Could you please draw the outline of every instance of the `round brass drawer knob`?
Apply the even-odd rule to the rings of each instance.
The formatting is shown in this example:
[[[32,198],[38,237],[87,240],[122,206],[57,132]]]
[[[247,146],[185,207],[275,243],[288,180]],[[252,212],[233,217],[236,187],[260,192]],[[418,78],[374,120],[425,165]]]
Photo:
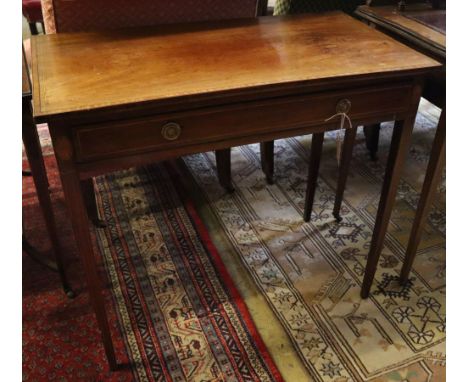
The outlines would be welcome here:
[[[162,128],[161,133],[164,139],[171,141],[178,139],[181,133],[181,126],[178,124],[174,122],[167,122]]]
[[[337,103],[336,108],[336,112],[339,113],[348,113],[351,107],[351,101],[348,99],[342,99]]]

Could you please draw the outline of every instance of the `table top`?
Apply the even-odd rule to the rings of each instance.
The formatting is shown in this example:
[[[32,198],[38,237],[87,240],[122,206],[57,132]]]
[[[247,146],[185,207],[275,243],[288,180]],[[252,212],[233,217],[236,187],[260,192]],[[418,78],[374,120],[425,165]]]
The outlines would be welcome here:
[[[415,43],[426,43],[428,48],[432,48],[433,53],[445,59],[446,46],[445,21],[446,10],[434,10],[429,4],[419,3],[407,5],[404,11],[399,11],[396,6],[360,6],[356,12],[358,15],[378,24],[381,27],[387,28],[406,39],[410,39]]]
[[[47,118],[54,115],[120,107],[138,104],[152,104],[165,100],[169,100],[214,96],[247,89],[257,92],[265,88],[280,90],[282,86],[309,83],[326,83],[331,80],[357,78],[393,78],[396,73],[423,74],[440,64],[345,14],[336,12],[322,15],[305,15],[237,20],[84,33],[32,36],[33,105],[35,117]]]

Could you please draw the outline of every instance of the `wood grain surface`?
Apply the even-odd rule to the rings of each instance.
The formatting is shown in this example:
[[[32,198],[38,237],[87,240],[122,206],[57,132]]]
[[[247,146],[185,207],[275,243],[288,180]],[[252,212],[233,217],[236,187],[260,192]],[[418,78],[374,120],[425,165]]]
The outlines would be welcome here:
[[[392,73],[405,71],[416,74],[440,64],[354,19],[342,13],[331,13],[322,15],[305,15],[203,23],[85,33],[34,36],[32,40],[32,62],[34,113],[37,118],[66,113],[141,103],[150,103],[187,96],[203,96],[238,90],[282,89],[280,86],[348,78],[381,78]]]

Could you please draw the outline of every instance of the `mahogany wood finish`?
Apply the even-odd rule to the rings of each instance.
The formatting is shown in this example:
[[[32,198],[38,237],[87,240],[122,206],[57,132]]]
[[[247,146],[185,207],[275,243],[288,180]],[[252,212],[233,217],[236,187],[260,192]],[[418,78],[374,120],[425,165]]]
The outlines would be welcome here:
[[[361,298],[368,298],[370,290],[375,274],[383,245],[395,198],[399,180],[406,153],[409,148],[414,121],[421,94],[421,87],[415,91],[415,100],[413,104],[414,117],[406,120],[397,120],[395,123],[385,176],[382,188],[381,196],[377,213],[375,220],[375,224],[372,239],[361,290]]]
[[[385,234],[390,218],[404,161],[410,144],[413,127],[422,93],[422,79],[414,88],[410,106],[412,110],[411,117],[404,120],[396,119],[389,153],[387,161],[387,166],[384,178],[373,234],[362,286],[361,291],[361,298],[368,298],[377,267],[381,251],[384,244]]]
[[[443,110],[435,136],[426,174],[411,233],[406,252],[404,263],[401,271],[400,278],[401,283],[405,283],[408,279],[409,273],[411,270],[424,227],[439,183],[441,178],[445,163],[446,139],[446,123],[445,110]]]
[[[314,198],[319,172],[320,161],[322,152],[324,136],[324,132],[319,132],[312,135],[311,149],[311,153],[309,163],[308,177],[306,194],[304,212],[303,217],[306,222],[310,222]]]
[[[232,1],[224,5],[222,1],[216,1],[209,6],[205,1],[193,1],[186,5],[171,1],[162,1],[155,7],[160,10],[155,12],[154,1],[142,0],[133,1],[132,9],[127,9],[123,3],[112,5],[94,1],[84,0],[77,2],[64,2],[48,0],[43,0],[42,4],[46,18],[47,33],[57,33],[84,32],[92,30],[106,30],[118,28],[168,24],[179,22],[192,22],[215,19],[220,20],[236,18],[246,18],[265,15],[267,7],[267,0],[244,0]],[[219,153],[216,158],[219,165],[218,172],[221,178],[221,182],[226,186],[228,191],[232,191],[229,165],[230,159],[226,153]],[[94,192],[93,187],[84,187],[87,193],[85,199],[89,208],[93,208]],[[102,226],[102,222],[95,218],[98,212],[89,210],[91,219],[98,227]],[[41,2],[37,0],[36,2],[40,7]],[[224,173],[220,173],[220,169],[224,169]]]
[[[90,220],[94,225],[94,226],[98,228],[102,228],[106,227],[106,222],[100,219],[97,206],[96,197],[94,190],[94,182],[92,178],[89,178],[81,181],[81,186],[86,206],[88,214]]]
[[[446,26],[437,24],[431,26],[414,18],[418,14],[430,14],[445,19],[445,10],[433,10],[431,6],[426,3],[419,3],[417,4],[409,4],[405,7],[405,11],[398,11],[395,5],[383,6],[369,6],[365,5],[358,8],[355,14],[360,18],[372,23],[404,41],[411,44],[416,48],[420,48],[432,53],[436,57],[445,58],[446,54],[446,37],[445,32],[440,31]]]
[[[406,4],[404,11],[399,11],[395,3],[383,1],[372,1],[370,5],[362,6],[357,9],[356,16],[410,46],[432,57],[445,64],[446,50],[445,21],[445,10],[434,10],[429,4],[421,2]],[[423,96],[433,102],[439,105],[444,102],[439,99],[445,99],[445,69],[434,75],[427,81],[424,91]],[[365,127],[366,143],[372,159],[376,159],[376,155],[378,148],[378,140],[380,125],[374,125]],[[427,20],[427,22],[420,21]]]
[[[59,131],[54,139],[54,147],[59,150],[59,169],[61,177],[62,185],[70,215],[77,246],[84,268],[86,280],[89,290],[90,301],[94,310],[99,328],[101,332],[102,339],[109,366],[111,370],[117,370],[117,362],[113,345],[105,306],[105,302],[102,292],[102,282],[99,278],[98,270],[95,257],[93,251],[92,240],[89,230],[87,210],[83,195],[79,177],[73,165],[72,156],[68,157],[65,150],[62,146],[64,141]],[[53,130],[59,130],[58,127]]]
[[[361,25],[350,17],[339,13],[289,16],[128,29],[97,32],[36,36],[32,37],[35,117],[40,121],[67,114],[67,119],[78,118],[83,124],[90,115],[101,120],[120,116],[178,110],[188,101],[195,107],[214,104],[213,99],[222,104],[226,99],[243,101],[255,98],[265,98],[277,92],[298,94],[313,81],[316,89],[321,85],[331,88],[333,83],[342,85],[344,80],[350,83],[358,77],[388,79],[401,77],[404,72],[412,75],[425,72],[436,63],[385,36]],[[255,54],[245,54],[247,50]],[[378,57],[379,65],[374,65]]]
[[[76,159],[81,162],[146,151],[163,147],[180,147],[208,141],[222,141],[229,137],[238,135],[238,126],[251,122],[252,126],[249,132],[267,132],[285,124],[303,126],[322,123],[330,116],[341,98],[349,99],[353,106],[349,114],[353,119],[374,115],[376,111],[405,111],[411,96],[411,84],[398,82],[379,87],[362,87],[345,91],[330,91],[326,95],[318,94],[284,97],[266,101],[253,101],[248,104],[236,103],[232,105],[169,113],[136,119],[86,125],[73,130],[73,139],[76,149]],[[168,124],[176,126],[180,131],[176,139],[169,139],[162,134]]]
[[[311,133],[319,137],[327,130],[337,129],[337,121],[324,121],[336,112],[336,105],[345,98],[352,103],[350,117],[357,123],[373,123],[386,118],[406,121],[398,131],[406,138],[410,134],[415,114],[414,95],[419,87],[418,79],[439,64],[344,14],[332,13],[324,15],[307,15],[239,20],[102,32],[38,36],[32,39],[33,95],[35,118],[48,122],[80,255],[84,262],[91,299],[102,333],[107,356],[112,367],[116,364],[87,224],[87,211],[80,189],[80,180],[110,171],[190,154]],[[397,183],[406,145],[399,146],[397,138],[386,179],[391,188]],[[374,240],[372,257],[378,258],[388,219],[379,224]],[[380,216],[390,214],[394,193],[387,193],[382,202]]]
[[[59,277],[63,288],[68,297],[73,298],[75,295],[71,288],[66,276],[65,268],[63,263],[60,244],[58,238],[52,204],[50,197],[49,185],[46,170],[43,159],[42,151],[36,126],[33,117],[31,107],[31,88],[24,50],[23,49],[22,60],[22,138],[24,147],[31,171],[39,202],[42,212],[51,244],[51,251],[56,263],[51,263],[45,259],[23,238],[23,250],[30,254],[39,262],[51,269],[58,271]]]
[[[356,10],[355,15],[362,20],[409,46],[419,51],[424,54],[433,58],[444,65],[426,77],[423,95],[423,97],[440,107],[445,107],[445,75],[446,47],[445,24],[445,10],[434,10],[427,4],[418,3],[408,5],[405,12],[398,12],[394,6],[361,6]],[[416,17],[421,18],[429,20],[425,22],[416,19]]]
[[[404,12],[400,12],[391,6],[377,6],[373,7],[362,6],[355,12],[358,17],[374,26],[378,29],[440,62],[443,66],[426,76],[422,96],[436,105],[442,108],[442,112],[434,141],[421,195],[411,233],[401,274],[400,281],[403,283],[407,281],[427,217],[445,161],[445,71],[446,49],[445,26],[445,10],[432,10],[429,5],[419,3],[406,6]],[[374,129],[373,135],[378,137],[378,130]]]
[[[231,152],[230,148],[227,149],[215,150],[217,172],[219,181],[222,187],[223,187],[229,192],[234,192],[234,188],[231,181]]]
[[[369,125],[363,127],[364,129],[364,133],[366,140],[366,146],[370,154],[371,159],[374,161],[378,160],[377,159],[377,155],[379,139],[380,129],[381,126],[380,123]]]
[[[261,142],[260,147],[261,157],[262,171],[264,172],[268,184],[274,184],[274,141],[268,141],[266,142]]]

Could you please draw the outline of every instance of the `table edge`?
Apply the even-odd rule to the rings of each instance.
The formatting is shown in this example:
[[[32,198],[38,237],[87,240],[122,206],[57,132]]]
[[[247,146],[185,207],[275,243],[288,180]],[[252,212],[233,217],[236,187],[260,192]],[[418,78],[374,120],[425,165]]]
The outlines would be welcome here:
[[[59,111],[49,112],[41,110],[39,97],[33,97],[34,105],[34,117],[38,123],[47,122],[52,119],[60,119],[88,117],[99,115],[101,119],[112,118],[112,114],[150,111],[159,107],[173,107],[175,111],[182,109],[188,103],[192,104],[201,103],[208,107],[212,101],[217,101],[219,105],[241,102],[264,100],[281,96],[289,96],[300,95],[310,92],[314,92],[330,90],[345,89],[351,86],[369,85],[372,81],[380,82],[403,79],[422,77],[443,66],[442,64],[434,60],[434,65],[425,67],[395,72],[386,72],[372,73],[368,75],[349,76],[287,82],[282,83],[247,87],[195,94],[180,95],[175,97],[163,98],[156,100],[146,100],[114,105],[101,105],[95,108],[67,111]],[[246,98],[239,101],[241,96]]]

